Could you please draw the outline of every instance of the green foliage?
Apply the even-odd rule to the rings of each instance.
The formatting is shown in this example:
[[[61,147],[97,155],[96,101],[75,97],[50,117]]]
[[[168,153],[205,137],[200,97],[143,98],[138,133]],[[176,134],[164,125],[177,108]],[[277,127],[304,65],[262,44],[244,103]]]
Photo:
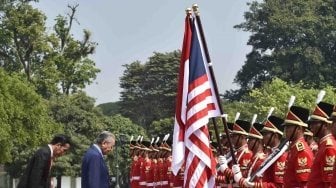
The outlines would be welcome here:
[[[0,66],[10,72],[15,72],[19,73],[23,70],[28,80],[31,80],[32,75],[41,64],[43,55],[48,49],[46,41],[45,24],[46,17],[43,13],[26,3],[19,3],[8,6],[7,5],[3,15],[0,19],[0,55],[1,60]]]
[[[0,156],[0,163],[8,163],[10,162],[15,165],[25,163],[28,156],[31,152],[31,150],[35,148],[49,139],[53,133],[63,130],[50,118],[47,112],[47,103],[35,92],[33,87],[32,87],[21,77],[14,74],[12,75],[7,74],[4,70],[0,68],[0,120],[1,124],[0,135],[0,145],[1,149]],[[20,171],[17,169],[13,170],[9,164],[7,168],[11,174],[12,172],[15,178]]]
[[[303,83],[293,84],[289,84],[277,78],[269,82],[265,82],[262,87],[257,89],[253,89],[244,99],[245,102],[231,102],[227,104],[224,103],[224,111],[229,114],[229,122],[232,122],[235,116],[236,112],[241,112],[241,118],[250,121],[255,113],[258,115],[258,120],[263,121],[266,117],[268,112],[271,107],[275,108],[273,114],[280,117],[284,117],[288,111],[288,103],[290,96],[294,95],[296,98],[294,105],[305,107],[311,111],[315,108],[315,104],[317,96],[320,91],[319,89],[306,89],[306,87]],[[327,86],[323,89],[327,92],[323,100],[324,101],[333,104],[335,104],[336,93],[335,95],[336,88],[331,86]]]
[[[77,40],[72,36],[70,32],[72,28],[77,6],[67,6],[72,11],[67,17],[59,15],[56,19],[56,23],[54,27],[54,33],[47,33],[45,23],[46,17],[43,13],[26,2],[20,2],[7,5],[3,9],[3,13],[0,19],[0,67],[3,67],[6,71],[24,74],[29,81],[34,84],[38,93],[47,98],[59,93],[63,93],[67,94],[74,93],[84,88],[94,80],[100,71],[95,65],[95,62],[87,56],[93,54],[97,43],[91,41],[91,34],[89,30],[84,30],[82,40]]]
[[[170,117],[171,118],[166,118],[155,121],[153,121],[151,125],[149,127],[148,131],[148,135],[151,137],[157,137],[157,136],[161,137],[162,140],[162,135],[168,134],[169,133],[172,137],[173,133],[174,123],[174,118]]]
[[[177,83],[178,71],[180,56],[180,51],[174,51],[169,53],[155,53],[145,64],[141,64],[141,62],[137,61],[125,66],[126,69],[123,75],[120,79],[120,86],[122,89],[120,107],[121,114],[147,129],[153,121],[168,117],[173,117],[175,109],[175,100],[177,88]]]
[[[119,113],[120,113],[120,105],[119,103],[121,102],[111,102],[107,103],[99,104],[97,107],[101,109],[103,114],[107,116],[110,116],[115,115]]]
[[[334,0],[293,0],[289,1],[277,0],[272,1],[254,2],[250,3],[250,10],[245,13],[245,22],[234,27],[252,33],[248,42],[254,49],[247,55],[247,59],[243,67],[236,75],[235,82],[240,85],[240,92],[230,92],[226,94],[227,97],[236,98],[241,98],[234,95],[242,95],[249,92],[252,88],[260,88],[264,81],[271,81],[275,76],[289,83],[304,83],[304,88],[316,88],[320,89],[329,85],[335,86],[336,81],[333,75],[333,68],[336,66],[335,43],[331,41],[336,41],[336,14]]]
[[[56,19],[56,23],[54,27],[55,33],[55,37],[56,41],[53,41],[53,54],[51,55],[60,74],[59,73],[60,84],[62,88],[62,92],[66,94],[78,92],[76,90],[85,88],[85,84],[90,84],[96,78],[96,74],[101,71],[95,67],[95,62],[88,58],[89,55],[93,54],[96,47],[97,43],[91,41],[91,32],[87,30],[84,30],[83,35],[83,41],[75,40],[70,33],[71,28],[72,30],[72,25],[75,18],[76,8],[77,10],[78,5],[75,6],[68,6],[71,12],[67,17],[59,15]]]

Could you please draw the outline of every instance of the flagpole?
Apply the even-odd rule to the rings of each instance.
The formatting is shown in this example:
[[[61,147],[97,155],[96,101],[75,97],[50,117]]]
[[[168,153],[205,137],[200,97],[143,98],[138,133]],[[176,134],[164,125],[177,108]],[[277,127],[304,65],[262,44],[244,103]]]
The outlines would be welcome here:
[[[200,35],[201,35],[201,39],[205,54],[209,68],[211,78],[213,82],[216,97],[218,106],[219,106],[220,113],[223,114],[223,110],[220,101],[217,83],[215,77],[214,78],[214,73],[210,57],[205,38],[204,32],[202,27],[201,20],[199,14],[198,7],[197,3],[192,6],[194,12],[196,16],[196,20],[199,27]],[[224,129],[227,136],[228,134],[228,143],[229,145],[232,158],[234,164],[238,164],[236,158],[234,154],[234,149],[231,140],[229,136],[229,132],[226,119],[222,116],[221,118],[224,125]],[[220,154],[222,155],[224,154],[220,140],[217,126],[216,122],[214,118],[212,118],[213,120],[216,138],[218,142],[220,151]]]

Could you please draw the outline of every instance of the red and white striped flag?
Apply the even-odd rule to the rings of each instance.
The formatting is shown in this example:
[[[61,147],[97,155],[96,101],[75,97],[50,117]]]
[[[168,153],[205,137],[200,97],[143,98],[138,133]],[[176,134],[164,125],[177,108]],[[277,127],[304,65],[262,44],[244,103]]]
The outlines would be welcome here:
[[[184,174],[184,187],[214,187],[216,170],[210,145],[209,134],[207,125],[211,117],[220,116],[220,112],[213,87],[213,85],[207,64],[196,21],[187,16],[185,20],[185,31],[180,66],[177,97],[173,141],[173,152],[172,169],[175,176],[183,165],[185,169]]]

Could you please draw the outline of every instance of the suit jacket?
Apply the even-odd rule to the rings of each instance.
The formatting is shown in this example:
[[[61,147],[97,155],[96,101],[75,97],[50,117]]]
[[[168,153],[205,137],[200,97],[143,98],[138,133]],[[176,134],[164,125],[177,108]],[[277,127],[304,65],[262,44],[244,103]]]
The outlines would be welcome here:
[[[83,158],[82,163],[81,183],[81,187],[84,188],[109,188],[109,176],[108,169],[102,155],[96,147],[92,145],[86,152]]]
[[[45,146],[37,150],[33,156],[30,160],[21,178],[17,187],[18,188],[49,188],[50,186],[50,177],[49,177],[51,161],[51,151],[49,147]]]

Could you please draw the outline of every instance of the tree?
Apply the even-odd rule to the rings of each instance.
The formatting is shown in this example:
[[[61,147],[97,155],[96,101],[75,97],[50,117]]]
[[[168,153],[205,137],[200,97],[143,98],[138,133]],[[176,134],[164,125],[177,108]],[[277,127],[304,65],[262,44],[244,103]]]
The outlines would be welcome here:
[[[121,102],[109,102],[107,103],[99,104],[97,107],[101,109],[104,115],[108,116],[112,116],[120,113],[120,105],[119,103]]]
[[[19,72],[23,71],[25,73],[27,80],[31,81],[31,77],[41,61],[41,57],[48,48],[47,44],[46,44],[45,23],[46,18],[44,14],[27,3],[17,3],[6,6],[4,9],[3,14],[0,18],[0,39],[0,65],[5,68],[5,70],[12,72]]]
[[[174,122],[174,118],[172,117],[169,117],[155,121],[153,121],[149,127],[148,132],[149,137],[160,137],[161,140],[163,135],[165,135],[169,133],[171,136],[172,138],[173,134]]]
[[[7,163],[7,169],[12,176],[17,177],[20,172],[22,172],[22,167],[33,150],[41,144],[47,142],[55,132],[61,131],[62,127],[55,123],[48,113],[47,108],[47,102],[43,99],[35,92],[35,88],[30,85],[24,78],[15,74],[9,75],[0,67],[0,102],[1,100],[0,111],[1,127],[0,134],[0,145],[1,149],[0,156],[0,164]]]
[[[225,113],[229,114],[229,122],[233,122],[236,112],[241,112],[241,119],[244,119],[250,121],[255,113],[258,115],[258,121],[263,121],[266,117],[268,112],[271,107],[275,108],[273,114],[279,117],[284,117],[288,111],[288,102],[291,95],[294,95],[296,98],[294,105],[300,106],[309,109],[311,112],[315,107],[315,103],[317,96],[320,91],[319,89],[306,89],[306,86],[302,82],[297,84],[289,84],[275,77],[271,82],[265,82],[260,88],[254,89],[247,95],[246,94],[243,100],[245,102],[239,101],[223,103]],[[327,92],[323,100],[332,104],[336,103],[335,102],[336,93],[335,95],[336,88],[331,86],[327,86],[323,89]]]
[[[52,42],[53,46],[53,52],[51,56],[52,60],[54,60],[56,66],[59,73],[59,80],[63,93],[69,95],[70,93],[74,93],[81,89],[85,88],[85,85],[90,84],[96,78],[96,74],[101,71],[95,67],[95,62],[87,57],[92,54],[93,54],[97,43],[91,41],[91,32],[87,30],[84,30],[84,36],[82,41],[76,40],[73,37],[70,33],[72,27],[75,20],[75,15],[78,5],[78,4],[74,6],[68,6],[71,12],[67,16],[67,17],[59,15],[56,19],[56,23],[54,27],[55,35],[50,36],[55,40]]]
[[[3,8],[3,13],[0,18],[0,66],[9,72],[24,73],[28,81],[35,85],[38,92],[45,97],[48,98],[55,94],[62,93],[68,94],[77,92],[95,79],[99,69],[95,67],[95,63],[88,56],[93,54],[97,43],[91,41],[91,34],[88,30],[84,30],[83,41],[77,40],[70,33],[75,19],[75,15],[78,5],[74,6],[68,6],[71,12],[66,16],[59,15],[56,19],[56,23],[54,27],[54,33],[48,34],[45,29],[45,24],[46,16],[39,10],[31,6],[28,1],[9,4]],[[61,85],[61,91],[58,90]]]
[[[334,33],[336,29],[336,12],[333,0],[293,0],[289,1],[277,0],[272,1],[254,2],[249,4],[250,10],[245,13],[245,22],[234,27],[252,33],[248,42],[252,47],[252,51],[248,54],[245,64],[236,76],[234,82],[240,85],[239,92],[233,91],[226,94],[227,97],[238,98],[252,89],[261,87],[263,81],[271,81],[275,76],[289,83],[305,83],[304,87],[311,88],[322,88],[328,85],[335,86],[335,77],[333,72],[333,68],[336,64],[335,45],[336,36]]]
[[[168,117],[173,117],[175,109],[175,100],[177,88],[177,83],[178,71],[180,56],[180,50],[167,53],[159,53],[155,52],[153,56],[149,58],[149,61],[141,65],[141,62],[137,61],[125,66],[126,69],[123,75],[120,79],[120,87],[123,89],[121,93],[120,110],[122,115],[131,119],[131,120],[147,129],[151,122],[157,120]]]

